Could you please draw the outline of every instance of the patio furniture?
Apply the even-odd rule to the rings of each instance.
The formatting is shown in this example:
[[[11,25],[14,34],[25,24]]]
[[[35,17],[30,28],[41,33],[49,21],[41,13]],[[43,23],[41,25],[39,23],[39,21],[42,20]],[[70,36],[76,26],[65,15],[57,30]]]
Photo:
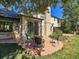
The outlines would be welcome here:
[[[37,48],[38,47],[44,47],[44,38],[43,40],[41,36],[34,36],[33,40]]]

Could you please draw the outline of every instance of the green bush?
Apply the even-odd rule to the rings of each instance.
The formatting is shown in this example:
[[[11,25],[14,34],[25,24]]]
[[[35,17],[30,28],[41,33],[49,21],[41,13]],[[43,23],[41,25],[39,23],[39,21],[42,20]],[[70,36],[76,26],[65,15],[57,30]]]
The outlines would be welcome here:
[[[58,29],[54,31],[50,36],[52,39],[61,40],[63,36],[62,35],[62,31]]]

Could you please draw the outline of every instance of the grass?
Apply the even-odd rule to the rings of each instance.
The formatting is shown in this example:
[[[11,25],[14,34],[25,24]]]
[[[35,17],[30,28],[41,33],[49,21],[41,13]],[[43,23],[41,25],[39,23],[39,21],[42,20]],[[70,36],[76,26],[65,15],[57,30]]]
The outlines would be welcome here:
[[[63,41],[64,45],[63,49],[53,54],[48,56],[39,57],[36,59],[79,59],[79,36],[75,36],[73,37],[68,37]]]
[[[35,58],[38,59],[79,59],[79,36],[76,36],[72,37],[68,37],[64,40],[63,41],[64,45],[63,49],[51,55],[39,57]],[[0,44],[0,59],[22,59],[22,52],[23,52],[21,48],[17,46],[19,45],[16,44]]]

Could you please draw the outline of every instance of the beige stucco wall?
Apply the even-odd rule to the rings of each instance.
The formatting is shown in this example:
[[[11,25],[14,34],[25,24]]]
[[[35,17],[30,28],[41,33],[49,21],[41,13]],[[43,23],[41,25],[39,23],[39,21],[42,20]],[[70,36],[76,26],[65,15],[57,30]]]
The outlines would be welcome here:
[[[51,29],[50,31],[51,27],[51,21],[50,23],[51,19],[50,13],[46,13],[45,25],[46,27],[46,34],[48,37],[51,33]]]
[[[45,34],[45,20],[43,20],[42,23],[42,36],[46,35]]]
[[[43,28],[43,35],[49,36],[52,32],[51,29],[51,24],[52,26],[51,22],[51,18],[50,9],[49,6],[47,11],[45,11],[45,18],[43,22],[44,23]]]
[[[21,20],[22,26],[22,33],[26,31],[27,31],[27,22],[28,18],[24,16],[23,15],[21,19],[23,20]]]

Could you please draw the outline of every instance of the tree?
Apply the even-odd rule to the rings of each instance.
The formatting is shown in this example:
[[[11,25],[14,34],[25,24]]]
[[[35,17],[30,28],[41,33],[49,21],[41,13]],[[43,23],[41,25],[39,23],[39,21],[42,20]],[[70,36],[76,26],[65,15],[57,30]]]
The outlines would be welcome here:
[[[67,22],[67,23],[71,22],[69,23],[71,24],[66,26],[66,30],[67,28],[68,27],[70,26],[71,29],[69,30],[74,31],[76,30],[77,23],[79,20],[79,11],[78,13],[79,9],[79,0],[68,0],[64,6],[63,9],[64,7],[64,18]]]
[[[71,22],[70,22],[67,20],[63,19],[62,21],[61,19],[61,27],[64,33],[70,33],[71,31]]]
[[[21,11],[27,12],[27,11],[31,12],[35,12],[44,13],[44,12],[47,8],[47,7],[51,5],[55,7],[58,1],[59,0],[0,0],[0,3],[6,7],[15,6],[17,6],[23,10]],[[68,0],[62,0],[63,4],[64,5],[67,1]],[[27,5],[28,5],[28,6],[27,7]]]

